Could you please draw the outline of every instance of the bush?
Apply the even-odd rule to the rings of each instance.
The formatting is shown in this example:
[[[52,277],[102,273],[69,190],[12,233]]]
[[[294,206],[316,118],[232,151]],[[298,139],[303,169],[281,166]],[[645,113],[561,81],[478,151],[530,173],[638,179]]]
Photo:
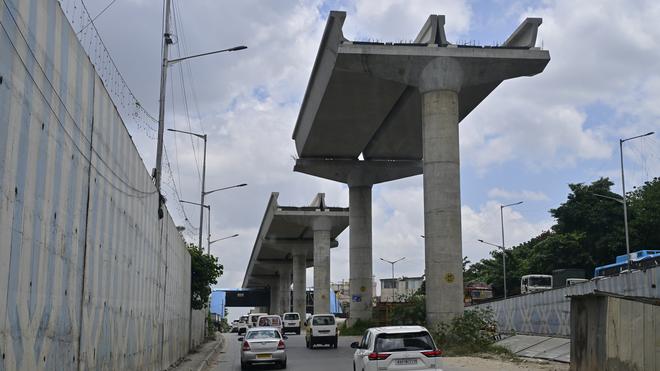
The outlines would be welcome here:
[[[371,327],[377,326],[371,321],[357,320],[352,326],[348,327],[346,321],[344,324],[339,330],[339,336],[362,336],[367,329]]]
[[[414,294],[401,299],[403,303],[394,307],[391,316],[390,321],[392,325],[417,325],[426,326],[426,310],[425,295],[418,294]]]
[[[496,323],[491,309],[474,309],[472,310],[465,310],[463,315],[455,318],[449,323],[443,323],[435,330],[433,335],[438,346],[445,354],[452,355],[462,355],[485,352],[498,353],[508,353],[500,347],[494,346],[496,331]]]

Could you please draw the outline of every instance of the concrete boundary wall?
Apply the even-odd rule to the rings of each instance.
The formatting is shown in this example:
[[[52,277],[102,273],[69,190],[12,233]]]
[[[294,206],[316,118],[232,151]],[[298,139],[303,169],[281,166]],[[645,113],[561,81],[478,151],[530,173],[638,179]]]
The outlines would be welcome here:
[[[518,296],[507,299],[473,306],[468,308],[491,308],[494,312],[500,332],[535,335],[559,336],[570,337],[570,300],[567,296],[583,295],[593,293],[595,290],[623,295],[656,298],[660,298],[660,266],[643,271],[635,271],[629,274],[603,278],[564,288],[545,291],[538,293]]]
[[[99,77],[56,0],[0,0],[0,199],[0,370],[163,370],[188,352],[190,320],[190,257],[169,213],[160,221],[157,216],[158,195],[151,178],[103,83]]]

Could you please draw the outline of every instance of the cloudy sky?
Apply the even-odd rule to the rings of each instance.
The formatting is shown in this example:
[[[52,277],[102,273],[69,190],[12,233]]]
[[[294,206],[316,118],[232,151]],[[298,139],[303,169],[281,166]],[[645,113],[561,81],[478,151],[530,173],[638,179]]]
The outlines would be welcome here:
[[[348,190],[345,185],[293,172],[295,149],[291,136],[329,10],[344,10],[348,13],[343,32],[348,39],[392,41],[412,40],[430,14],[445,14],[449,42],[502,43],[526,16],[543,17],[537,45],[549,50],[552,59],[543,74],[506,81],[460,124],[463,251],[473,262],[489,255],[490,247],[477,243],[477,238],[500,243],[499,204],[521,201],[525,204],[505,210],[506,242],[508,246],[524,241],[549,228],[553,222],[548,210],[566,199],[569,183],[590,182],[601,176],[611,176],[620,192],[618,139],[660,129],[660,22],[660,1],[465,1],[355,0],[265,1],[175,0],[176,40],[170,58],[244,44],[249,49],[184,62],[170,69],[166,127],[205,132],[209,137],[207,189],[246,182],[250,186],[211,194],[213,239],[239,232],[240,237],[216,243],[211,250],[223,263],[226,271],[219,281],[218,287],[239,287],[270,192],[279,191],[281,204],[300,206],[308,204],[317,192],[325,192],[329,205],[348,206]],[[127,83],[149,113],[157,113],[162,3],[154,0],[117,0],[95,23]],[[407,257],[396,266],[396,275],[421,275],[423,271],[423,232],[422,180],[420,176],[375,186],[373,194],[374,273],[378,279],[389,276],[391,267],[377,259]],[[166,146],[180,196],[197,202],[199,189],[198,165],[201,161],[201,146],[187,137],[167,133]],[[660,174],[660,139],[657,135],[626,143],[624,151],[628,189]],[[128,125],[148,168],[153,168],[155,154],[154,132],[129,121]],[[348,279],[348,231],[341,234],[339,247],[332,251],[332,281]],[[168,206],[177,224],[188,225],[167,179]],[[86,0],[90,14],[97,15],[111,0]],[[194,228],[198,223],[198,209],[186,205],[185,212]],[[189,241],[196,240],[189,227]]]

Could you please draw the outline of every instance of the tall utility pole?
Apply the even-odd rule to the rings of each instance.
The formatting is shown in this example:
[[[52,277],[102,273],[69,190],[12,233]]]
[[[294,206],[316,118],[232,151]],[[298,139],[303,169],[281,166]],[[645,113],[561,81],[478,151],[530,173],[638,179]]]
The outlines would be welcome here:
[[[165,0],[165,10],[164,29],[162,49],[162,56],[159,103],[158,130],[158,136],[156,162],[156,166],[154,172],[155,185],[159,195],[158,208],[158,215],[160,220],[163,216],[162,205],[163,199],[161,193],[162,154],[163,150],[164,128],[165,106],[165,98],[167,74],[169,50],[169,45],[173,43],[172,41],[170,29],[170,18],[171,0]]]
[[[631,258],[630,254],[629,233],[628,227],[627,204],[627,199],[625,187],[624,167],[623,160],[623,154],[622,149],[623,143],[630,140],[639,138],[649,136],[654,134],[654,132],[650,132],[645,134],[619,140],[620,148],[620,161],[621,169],[622,191],[623,204],[624,218],[624,222],[625,238],[627,257],[627,271],[630,272],[630,262]]]
[[[164,0],[165,4],[164,34],[163,35],[161,74],[159,104],[158,129],[158,135],[156,161],[153,177],[159,194],[159,203],[158,212],[159,218],[163,217],[162,207],[163,199],[161,192],[162,166],[162,160],[164,133],[165,104],[167,73],[168,67],[173,64],[189,59],[218,53],[235,51],[247,49],[247,46],[240,46],[198,54],[188,56],[169,60],[169,45],[173,44],[170,22],[171,4],[171,0]],[[204,186],[202,184],[202,195]],[[200,237],[200,248],[201,246],[201,235]],[[201,203],[203,205],[203,195]],[[203,216],[199,219],[202,221]],[[202,228],[200,223],[200,229]]]
[[[503,272],[504,278],[503,276],[504,284],[504,299],[508,298],[507,297],[507,287],[506,264],[506,260],[505,239],[504,234],[503,213],[503,209],[507,207],[518,205],[523,203],[523,201],[505,205],[500,205],[501,217],[501,230],[502,240],[503,262]]]

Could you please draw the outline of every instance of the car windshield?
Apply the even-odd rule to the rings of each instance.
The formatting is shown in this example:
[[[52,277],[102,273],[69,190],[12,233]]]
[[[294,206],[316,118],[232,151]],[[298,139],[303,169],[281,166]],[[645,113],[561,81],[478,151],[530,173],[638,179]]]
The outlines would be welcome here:
[[[299,318],[298,314],[292,313],[288,314],[285,314],[284,316],[284,320],[298,320]]]
[[[433,350],[435,347],[432,339],[428,332],[412,332],[410,333],[381,334],[376,337],[374,352],[381,352],[412,351],[423,350]]]
[[[314,325],[334,325],[335,321],[334,317],[330,316],[319,316],[313,318],[312,323]]]
[[[277,330],[269,330],[265,329],[263,330],[249,331],[246,336],[246,339],[265,339],[280,338],[279,333]]]
[[[529,285],[532,286],[539,286],[548,287],[552,285],[551,282],[551,278],[549,277],[530,277],[529,280]]]

